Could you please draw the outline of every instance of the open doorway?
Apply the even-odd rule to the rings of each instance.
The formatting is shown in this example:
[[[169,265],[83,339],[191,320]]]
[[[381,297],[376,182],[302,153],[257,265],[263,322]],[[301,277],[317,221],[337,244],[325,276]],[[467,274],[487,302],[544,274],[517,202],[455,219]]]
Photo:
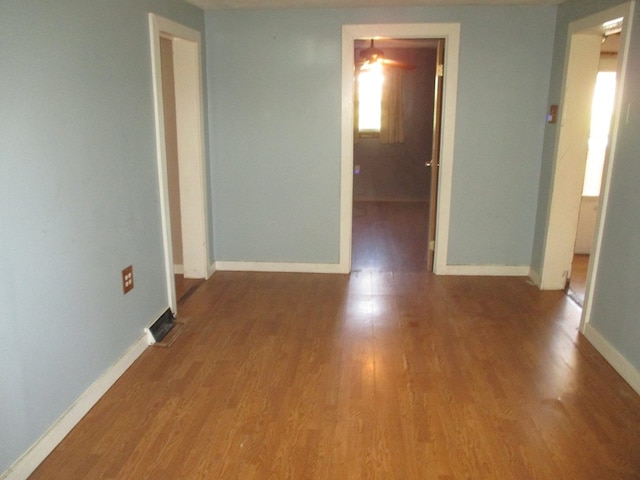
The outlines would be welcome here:
[[[176,314],[178,305],[176,274],[188,279],[206,279],[210,274],[208,254],[206,184],[205,179],[203,105],[201,54],[201,36],[199,32],[151,13],[149,17],[156,122],[156,141],[167,290],[169,308]],[[183,282],[179,282],[180,294],[186,288]]]
[[[604,162],[609,141],[609,133],[615,98],[616,84],[617,57],[619,49],[620,32],[616,29],[609,29],[603,36],[600,52],[600,56],[591,109],[591,118],[585,172],[579,211],[573,259],[567,292],[581,307],[584,303],[589,261],[593,248],[593,241],[596,228],[596,221],[600,205],[600,197]]]
[[[424,272],[429,270],[429,214],[436,211],[430,208],[431,172],[433,146],[435,105],[441,104],[442,89],[436,93],[438,66],[438,47],[442,39],[369,38],[354,40],[355,81],[354,109],[353,244],[352,271]],[[380,56],[384,61],[368,61],[371,55]]]
[[[184,237],[181,198],[185,196],[181,191],[178,137],[176,90],[174,68],[174,41],[172,37],[161,34],[160,41],[162,81],[162,92],[164,112],[165,149],[167,170],[167,185],[169,205],[169,220],[171,235],[172,255],[176,297],[178,305],[185,300],[204,280],[194,268],[187,265],[187,272],[185,272],[185,249],[190,248],[188,242],[185,246]],[[181,188],[185,188],[184,181]]]
[[[600,61],[602,41],[607,29],[614,28],[620,32],[620,45],[616,64],[617,86],[624,84],[629,39],[627,23],[632,16],[633,3],[629,2],[569,24],[563,86],[561,97],[560,118],[555,149],[555,163],[542,264],[538,282],[541,289],[564,289],[571,274],[578,220],[586,162],[590,125],[591,102]],[[581,327],[583,333],[590,316],[590,299],[598,266],[600,245],[602,236],[610,183],[610,173],[615,157],[617,131],[622,117],[621,94],[617,91],[614,106],[608,146],[604,164],[598,212],[595,223],[592,251],[588,262]]]
[[[437,174],[438,184],[438,206],[435,216],[437,220],[437,227],[431,230],[435,233],[433,271],[437,274],[447,273],[447,257],[450,205],[453,165],[453,147],[454,143],[458,61],[460,37],[460,25],[456,23],[447,24],[395,24],[343,25],[342,50],[343,57],[342,74],[342,101],[341,180],[340,245],[340,271],[346,273],[351,271],[352,265],[353,206],[354,192],[354,74],[356,63],[354,56],[355,41],[359,39],[371,39],[377,36],[396,39],[445,39],[447,46],[443,62],[446,66],[443,83],[440,145],[440,168]]]

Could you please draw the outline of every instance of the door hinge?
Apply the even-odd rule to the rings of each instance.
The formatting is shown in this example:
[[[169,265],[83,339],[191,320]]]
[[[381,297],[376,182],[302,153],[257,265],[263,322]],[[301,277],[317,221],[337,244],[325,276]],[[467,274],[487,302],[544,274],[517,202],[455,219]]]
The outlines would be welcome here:
[[[444,74],[444,65],[442,64],[438,64],[436,68],[436,74],[437,76],[442,77]]]
[[[429,249],[430,251],[434,251],[435,249],[435,241],[433,240],[432,239],[429,243]]]

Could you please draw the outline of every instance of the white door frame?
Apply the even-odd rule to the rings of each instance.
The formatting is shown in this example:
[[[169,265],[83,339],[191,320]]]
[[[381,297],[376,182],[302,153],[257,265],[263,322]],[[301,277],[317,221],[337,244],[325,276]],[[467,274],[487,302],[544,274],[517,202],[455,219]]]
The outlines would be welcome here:
[[[555,163],[542,265],[539,277],[539,288],[544,289],[563,289],[570,272],[575,238],[586,158],[586,144],[588,140],[588,124],[590,117],[591,96],[576,98],[573,86],[585,76],[595,84],[603,23],[623,17],[617,72],[617,89],[608,152],[604,164],[599,208],[594,236],[594,244],[590,260],[580,329],[583,331],[590,320],[592,295],[595,287],[595,279],[598,266],[610,188],[610,174],[614,163],[617,138],[623,110],[622,101],[631,29],[631,20],[633,16],[634,2],[629,2],[570,23],[568,34],[560,106],[560,120],[554,153]],[[584,149],[584,157],[567,155],[572,145],[579,145]]]
[[[154,99],[157,155],[166,277],[169,306],[177,312],[169,205],[161,66],[160,36],[171,39],[173,44],[177,134],[181,223],[183,239],[183,253],[184,275],[189,278],[207,278],[211,273],[209,266],[207,212],[204,145],[203,94],[202,88],[201,33],[150,12],[149,18]]]
[[[453,161],[459,49],[460,39],[460,23],[422,24],[391,24],[343,25],[342,34],[342,116],[341,169],[340,244],[340,272],[347,273],[351,271],[353,179],[353,170],[354,66],[354,41],[358,39],[379,37],[396,38],[445,38],[445,78],[443,95],[441,157],[438,182],[439,186],[436,217],[436,239],[433,272],[437,274],[447,274],[447,258]]]

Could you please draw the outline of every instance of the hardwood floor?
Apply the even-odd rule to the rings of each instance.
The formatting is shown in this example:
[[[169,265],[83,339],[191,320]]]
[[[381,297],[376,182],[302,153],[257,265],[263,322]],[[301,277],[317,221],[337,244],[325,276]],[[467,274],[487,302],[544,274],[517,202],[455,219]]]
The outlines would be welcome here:
[[[364,202],[354,202],[353,211],[353,238],[352,271],[382,271],[425,272],[427,268],[428,238],[428,202]]]
[[[176,297],[179,304],[183,303],[204,281],[203,279],[196,279],[186,278],[181,274],[176,274],[174,277],[175,279]]]
[[[390,271],[374,263],[350,275],[279,274],[217,272],[181,304],[181,311],[190,326],[170,348],[149,348],[43,463],[31,479],[376,479],[640,479],[640,398],[578,332],[580,309],[561,292],[541,292],[523,278],[437,277],[415,267]]]
[[[576,254],[573,258],[570,282],[567,294],[581,306],[584,304],[586,285],[586,280],[588,271],[589,255],[581,254]]]

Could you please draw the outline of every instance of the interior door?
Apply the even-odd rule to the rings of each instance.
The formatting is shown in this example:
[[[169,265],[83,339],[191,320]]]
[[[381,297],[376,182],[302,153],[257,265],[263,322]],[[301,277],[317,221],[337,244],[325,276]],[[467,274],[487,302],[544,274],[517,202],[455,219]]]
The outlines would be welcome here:
[[[436,59],[436,72],[434,94],[434,107],[433,130],[431,159],[425,165],[431,169],[430,177],[429,222],[428,230],[429,240],[429,246],[427,259],[429,271],[433,271],[435,248],[438,177],[440,157],[441,137],[442,109],[442,105],[444,78],[444,54],[445,42],[443,38],[438,40]]]

